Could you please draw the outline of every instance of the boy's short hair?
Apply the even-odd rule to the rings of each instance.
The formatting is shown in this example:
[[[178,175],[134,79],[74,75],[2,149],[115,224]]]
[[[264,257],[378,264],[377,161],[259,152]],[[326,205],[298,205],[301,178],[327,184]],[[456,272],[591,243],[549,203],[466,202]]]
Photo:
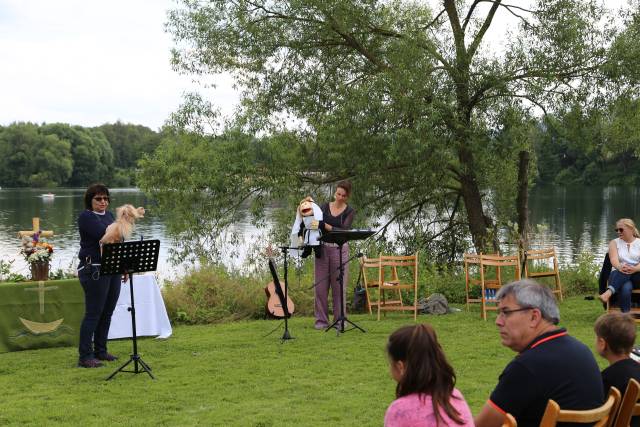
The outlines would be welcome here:
[[[603,339],[607,344],[610,350],[616,355],[629,354],[633,348],[636,337],[636,324],[635,320],[631,315],[623,313],[608,313],[600,316],[597,320],[594,326],[594,330],[597,336]]]

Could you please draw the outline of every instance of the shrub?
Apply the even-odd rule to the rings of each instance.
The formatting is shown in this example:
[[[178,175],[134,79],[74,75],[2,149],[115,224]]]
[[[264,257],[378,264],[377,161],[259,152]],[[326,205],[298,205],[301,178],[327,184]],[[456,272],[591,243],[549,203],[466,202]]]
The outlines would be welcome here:
[[[560,274],[560,278],[564,293],[568,296],[590,294],[592,295],[598,293],[598,275],[600,270],[600,266],[594,262],[594,256],[587,252],[583,252],[578,255],[577,262],[573,265],[567,266],[561,269]]]

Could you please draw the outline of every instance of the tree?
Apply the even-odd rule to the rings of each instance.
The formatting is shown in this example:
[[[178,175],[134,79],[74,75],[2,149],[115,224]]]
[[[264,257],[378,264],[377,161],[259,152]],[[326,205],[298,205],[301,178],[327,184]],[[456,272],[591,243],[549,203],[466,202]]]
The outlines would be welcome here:
[[[72,186],[86,186],[94,182],[108,182],[111,177],[113,169],[113,153],[107,140],[101,132],[80,127],[61,123],[43,125],[40,130],[44,135],[55,135],[62,140],[69,142],[71,149],[73,161],[73,170],[70,178],[65,184]]]
[[[412,235],[427,245],[447,237],[448,242],[460,240],[460,224],[466,224],[478,252],[486,249],[495,220],[486,207],[491,174],[486,160],[497,153],[487,134],[499,125],[501,111],[537,107],[544,110],[578,95],[603,64],[608,43],[605,12],[593,1],[541,0],[525,6],[501,2],[441,0],[435,9],[417,2],[364,0],[346,2],[335,0],[304,0],[276,2],[264,0],[216,0],[205,3],[183,0],[183,7],[170,12],[168,27],[177,43],[173,58],[176,69],[201,75],[229,72],[244,90],[242,114],[237,122],[245,131],[275,134],[294,123],[300,161],[289,168],[288,186],[306,190],[349,177],[357,181],[360,210],[388,214],[388,218],[411,225]],[[496,53],[488,39],[498,13],[515,18],[518,31],[508,31],[504,53]],[[526,144],[507,156],[512,163],[503,162],[503,170],[517,170],[520,151],[532,151]],[[255,197],[260,191],[252,176],[242,182],[243,193]],[[277,179],[271,185],[283,189]],[[197,110],[187,103],[185,110]]]

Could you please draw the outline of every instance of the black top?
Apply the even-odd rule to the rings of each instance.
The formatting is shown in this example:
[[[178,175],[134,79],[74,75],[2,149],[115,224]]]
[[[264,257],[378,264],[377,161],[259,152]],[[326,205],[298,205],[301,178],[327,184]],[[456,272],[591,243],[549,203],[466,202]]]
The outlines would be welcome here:
[[[340,229],[350,229],[353,221],[354,215],[354,209],[347,205],[340,215],[336,216],[332,215],[330,210],[329,203],[325,203],[320,207],[323,214],[323,221],[320,222],[320,227],[323,232],[326,231],[324,225],[325,223],[329,224],[333,227]]]
[[[628,358],[614,363],[602,371],[602,379],[605,393],[608,393],[610,387],[614,386],[624,395],[629,379],[633,378],[640,382],[640,364],[632,359]],[[634,427],[640,427],[640,417],[633,417],[630,425]]]
[[[516,419],[519,427],[538,426],[544,413],[548,400],[552,399],[558,403],[561,409],[587,410],[600,406],[604,401],[602,382],[598,366],[589,348],[578,340],[568,335],[564,328],[540,335],[532,341],[527,348],[509,363],[501,374],[497,385],[490,397],[489,403],[502,412],[510,412]]]
[[[80,236],[80,244],[79,259],[82,266],[86,262],[86,257],[90,257],[90,261],[95,264],[100,263],[101,258],[99,241],[105,235],[106,228],[116,220],[111,212],[106,211],[104,215],[100,215],[89,210],[85,210],[78,216],[78,225]]]

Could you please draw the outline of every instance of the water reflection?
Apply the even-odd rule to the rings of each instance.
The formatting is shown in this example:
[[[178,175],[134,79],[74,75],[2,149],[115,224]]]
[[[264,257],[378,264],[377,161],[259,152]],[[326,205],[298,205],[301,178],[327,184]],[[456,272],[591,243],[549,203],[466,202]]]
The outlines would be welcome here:
[[[615,237],[614,224],[619,217],[629,217],[640,222],[637,214],[640,206],[639,189],[635,187],[545,187],[533,189],[530,196],[530,220],[533,225],[540,224],[532,239],[532,247],[556,246],[562,265],[573,263],[581,252],[590,252],[599,262],[603,259],[609,240]],[[54,231],[55,235],[51,240],[56,248],[52,264],[53,269],[75,266],[79,239],[76,224],[76,218],[83,208],[82,197],[84,189],[56,189],[54,198],[48,199],[40,196],[49,191],[38,189],[0,189],[0,256],[3,261],[15,260],[14,269],[23,274],[28,275],[27,264],[19,253],[20,242],[17,236],[18,231],[31,229],[32,217],[41,217],[41,229]],[[165,226],[143,193],[135,189],[113,189],[111,208],[127,203],[147,207],[147,215],[137,225],[135,237],[143,236],[147,239],[160,239],[162,243],[158,275],[163,278],[173,278],[192,266],[184,264],[176,266],[170,264],[169,255],[173,244],[166,234]],[[221,260],[227,266],[241,268],[258,243],[264,241],[270,229],[270,225],[257,229],[247,220],[241,220],[232,227],[243,237],[234,248],[224,253],[225,258]]]

